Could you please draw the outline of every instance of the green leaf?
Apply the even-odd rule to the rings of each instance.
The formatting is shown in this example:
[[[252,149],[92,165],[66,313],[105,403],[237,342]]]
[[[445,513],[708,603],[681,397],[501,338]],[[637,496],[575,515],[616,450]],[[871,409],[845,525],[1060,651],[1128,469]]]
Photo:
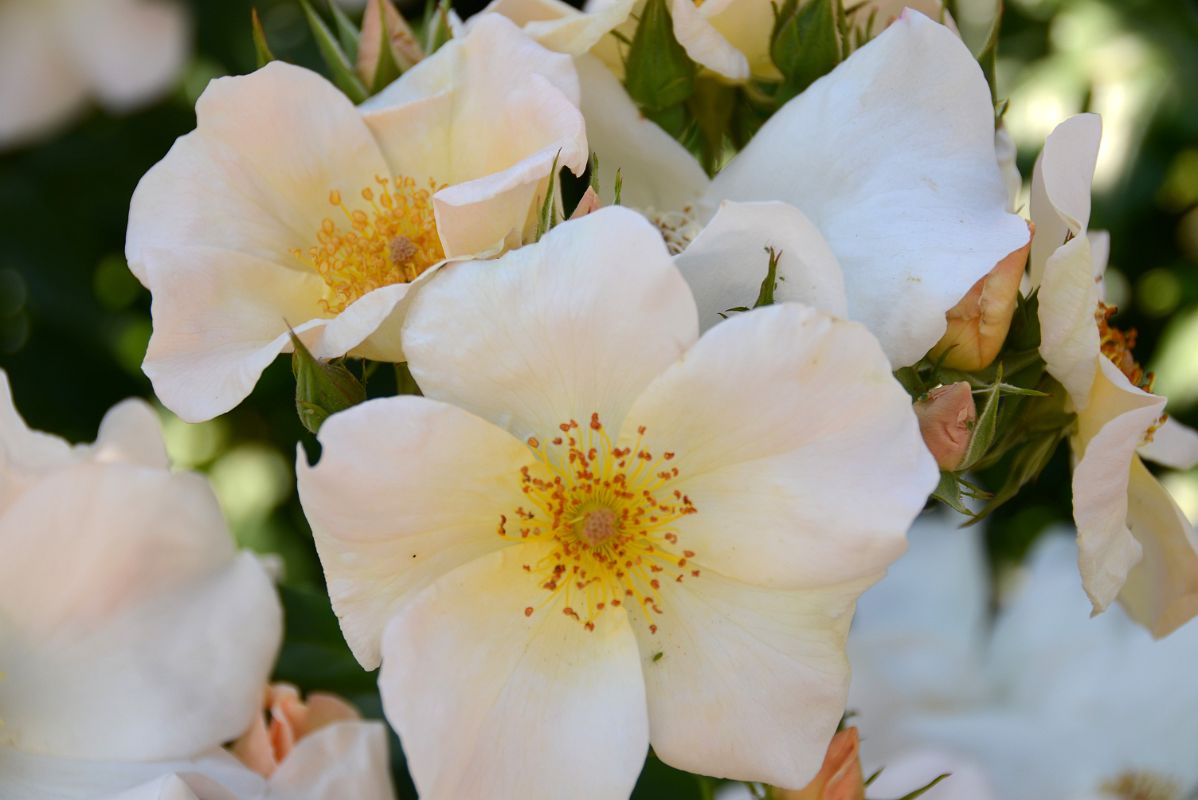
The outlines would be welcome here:
[[[260,18],[256,8],[251,8],[251,17],[252,37],[256,54],[257,66],[260,68],[276,59],[268,44],[265,32],[262,26]]]
[[[395,373],[397,389],[397,395],[405,395],[422,396],[422,392],[410,370],[407,362],[395,363]]]
[[[946,778],[950,777],[951,773],[943,773],[924,786],[897,799],[900,800],[915,800],[929,791]]]
[[[350,62],[356,62],[358,54],[359,42],[359,31],[352,21],[335,0],[328,0],[328,6],[334,21],[340,43]]]
[[[954,473],[942,470],[940,481],[936,490],[932,493],[931,498],[939,501],[965,516],[972,517],[974,512],[964,503],[960,489],[960,484],[957,477]]]
[[[780,105],[801,92],[817,79],[830,72],[841,60],[837,20],[839,3],[835,0],[786,0],[777,11],[771,41],[770,56],[784,78],[775,101]]]
[[[625,61],[625,85],[631,97],[645,113],[656,121],[661,122],[651,111],[660,116],[669,109],[682,106],[693,93],[696,68],[674,35],[672,19],[665,0],[647,0]]]
[[[304,12],[318,49],[326,65],[330,71],[333,82],[355,105],[367,99],[368,93],[355,71],[354,67],[334,35],[307,0],[299,0]]]
[[[316,359],[293,331],[289,333],[294,350],[292,362],[292,369],[296,384],[296,407],[298,416],[306,429],[316,434],[327,416],[362,402],[366,399],[366,390],[353,374],[342,365]]]
[[[1003,470],[1004,478],[1003,484],[992,497],[974,517],[970,524],[979,522],[1018,494],[1022,487],[1036,479],[1047,465],[1059,445],[1067,436],[1066,430],[1047,434],[1031,440],[1016,449],[1010,461]]]

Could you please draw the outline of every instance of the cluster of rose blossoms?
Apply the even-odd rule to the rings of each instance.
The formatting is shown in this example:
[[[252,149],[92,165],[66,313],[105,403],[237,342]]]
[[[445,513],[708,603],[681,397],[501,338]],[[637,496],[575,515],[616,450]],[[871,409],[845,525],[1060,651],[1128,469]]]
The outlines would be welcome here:
[[[323,39],[336,80],[270,58],[253,74],[213,80],[196,105],[197,126],[144,176],[132,200],[127,239],[128,266],[152,296],[153,333],[143,367],[163,405],[191,423],[235,408],[279,354],[294,352],[298,413],[320,441],[315,463],[298,449],[298,487],[343,635],[362,668],[378,672],[383,706],[422,798],[627,798],[650,748],[665,763],[696,774],[769,785],[778,798],[864,798],[855,730],[843,727],[851,682],[846,643],[857,600],[905,552],[907,532],[932,497],[965,512],[1010,499],[1069,440],[1080,574],[1095,615],[1115,602],[1154,637],[1166,637],[1198,613],[1198,536],[1142,459],[1181,469],[1198,463],[1198,436],[1169,418],[1102,295],[1107,239],[1087,226],[1101,123],[1091,114],[1065,120],[1046,141],[1022,210],[1019,173],[985,73],[939,4],[808,0],[775,6],[759,0],[596,0],[583,12],[550,0],[501,0],[464,22],[444,12],[421,43],[387,1],[370,0],[351,58]],[[113,408],[93,445],[75,446],[25,427],[0,379],[0,797],[391,799],[386,730],[337,698],[268,682],[283,632],[269,568],[236,548],[204,479],[171,470],[153,411],[137,400]],[[358,361],[396,363],[400,395],[367,400]],[[1013,476],[996,494],[975,485],[972,472],[997,466]]]

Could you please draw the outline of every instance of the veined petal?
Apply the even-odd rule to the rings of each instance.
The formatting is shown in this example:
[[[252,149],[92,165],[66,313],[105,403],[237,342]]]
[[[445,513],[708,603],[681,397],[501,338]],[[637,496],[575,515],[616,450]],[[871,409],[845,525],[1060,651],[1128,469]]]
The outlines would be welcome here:
[[[187,10],[181,3],[158,0],[109,0],[105,2],[73,3],[58,7],[59,20],[81,74],[85,75],[101,102],[113,109],[122,110],[141,104],[166,91],[181,74],[188,53],[190,33]]]
[[[1065,242],[1067,235],[1081,236],[1088,227],[1091,204],[1090,191],[1101,138],[1101,117],[1096,114],[1087,113],[1074,116],[1058,125],[1047,138],[1033,171],[1030,201],[1030,217],[1036,228],[1031,251],[1029,272],[1033,287],[1040,284],[1048,258]]]
[[[1198,432],[1176,421],[1173,417],[1168,417],[1160,427],[1155,430],[1150,441],[1140,446],[1137,451],[1141,457],[1170,468],[1184,470],[1193,468],[1198,462]]]
[[[599,159],[599,186],[605,196],[610,197],[617,169],[622,175],[622,203],[637,209],[667,211],[681,209],[696,202],[711,182],[699,163],[679,142],[641,114],[616,76],[597,57],[586,55],[575,60],[581,87],[581,109],[586,121],[588,143]]]
[[[430,800],[471,797],[556,798],[576,790],[598,800],[629,797],[650,741],[644,685],[634,636],[624,613],[602,615],[592,631],[562,613],[561,598],[544,605],[544,591],[520,568],[537,545],[524,545],[488,555],[445,576],[404,607],[386,630],[380,685],[387,717],[400,735],[419,794]],[[542,606],[527,616],[524,609]]]
[[[319,302],[326,288],[318,275],[289,269],[276,263],[233,251],[203,247],[151,248],[142,251],[156,267],[147,277],[152,296],[153,331],[143,367],[163,404],[190,423],[206,420],[230,410],[249,394],[264,369],[282,352],[289,349],[288,324],[301,334],[323,324]],[[311,348],[317,341],[315,332],[303,335]]]
[[[1118,599],[1130,616],[1158,638],[1168,635],[1198,614],[1198,535],[1170,495],[1138,458],[1133,458],[1128,493],[1127,526],[1142,548],[1143,558],[1131,569]]]
[[[395,793],[390,776],[386,727],[380,722],[345,721],[322,728],[301,739],[269,779],[270,795],[295,800],[343,800],[350,797],[359,800],[393,800]]]
[[[782,200],[799,208],[816,224],[844,269],[850,317],[865,323],[877,336],[894,366],[914,363],[937,342],[946,329],[945,314],[999,261],[1028,241],[1026,223],[1005,211],[1006,195],[995,158],[993,112],[988,88],[972,55],[953,33],[919,14],[909,11],[879,36],[782,108],[716,177],[706,198],[712,207],[721,200]]]
[[[588,5],[585,13],[560,0],[494,0],[480,13],[497,13],[511,19],[528,35],[547,48],[577,57],[587,52],[607,33],[625,21],[635,5],[635,0],[597,0]],[[467,21],[467,29],[472,21],[481,18],[479,14]]]
[[[1098,286],[1093,277],[1092,257],[1089,240],[1086,236],[1078,236],[1052,253],[1043,268],[1039,294],[1038,315],[1041,328],[1040,354],[1044,358],[1048,372],[1062,383],[1076,407],[1081,410],[1087,405],[1094,376],[1094,359],[1101,358],[1099,330],[1095,318],[1099,300]]]
[[[651,384],[629,413],[622,439],[627,440],[630,426],[644,425],[646,449],[654,453],[673,452],[680,474],[674,487],[690,496],[697,511],[676,522],[680,545],[694,551],[693,562],[754,585],[809,588],[863,578],[876,579],[905,548],[904,534],[938,481],[938,470],[919,433],[909,397],[896,382],[876,340],[859,324],[836,320],[798,304],[782,304],[738,315],[708,331],[683,359]]]
[[[1128,487],[1136,450],[1150,427],[1159,419],[1166,400],[1139,390],[1106,358],[1100,356],[1088,404],[1078,418],[1078,432],[1073,447],[1080,456],[1073,473],[1074,516],[1078,530],[1079,563],[1084,586],[1096,613],[1103,611],[1119,593],[1133,567],[1141,561],[1142,544],[1129,528]]]
[[[732,307],[752,307],[766,277],[769,258],[766,248],[771,247],[779,254],[775,302],[798,301],[837,317],[847,315],[843,276],[835,256],[811,221],[799,210],[784,203],[772,202],[747,203],[725,202],[687,249],[675,257],[675,262],[692,288],[699,310],[700,326],[705,329],[717,324]]]
[[[373,400],[331,416],[318,435],[324,451],[316,466],[308,466],[301,452],[297,465],[298,488],[304,511],[311,525],[333,603],[349,646],[363,666],[371,670],[379,665],[379,644],[384,628],[406,599],[444,574],[507,544],[497,533],[501,515],[521,506],[520,470],[534,461],[529,448],[492,424],[452,406],[423,398],[402,397]]]
[[[0,539],[7,557],[0,565],[0,634],[6,642],[0,697],[6,740],[25,751],[94,759],[149,760],[188,757],[241,734],[256,710],[281,637],[280,609],[270,580],[254,555],[234,555],[232,542],[212,492],[199,476],[131,465],[83,463],[57,472],[26,491],[0,518]]]
[[[411,302],[402,335],[412,373],[427,396],[458,405],[511,431],[521,440],[553,433],[568,420],[585,420],[597,412],[605,425],[616,431],[635,398],[664,367],[680,357],[697,336],[697,316],[691,295],[656,231],[640,214],[613,206],[557,226],[537,243],[508,253],[499,259],[447,265]]]
[[[170,273],[169,267],[159,267],[154,254],[194,246],[221,248],[300,269],[290,251],[314,245],[323,220],[340,213],[328,200],[333,189],[355,198],[361,189],[375,187],[375,178],[391,174],[358,110],[331,83],[312,71],[275,61],[249,75],[213,80],[197,103],[197,130],[179,139],[168,154],[143,177],[132,199],[126,251],[131,270],[145,285],[148,270]]]
[[[645,625],[634,622],[648,696],[651,740],[655,753],[668,764],[688,771],[740,780],[763,781],[789,788],[801,788],[816,774],[846,706],[850,668],[843,650],[856,598],[869,583],[862,582],[811,590],[770,590],[748,585],[707,570],[700,578],[663,591],[657,632],[651,635]]]

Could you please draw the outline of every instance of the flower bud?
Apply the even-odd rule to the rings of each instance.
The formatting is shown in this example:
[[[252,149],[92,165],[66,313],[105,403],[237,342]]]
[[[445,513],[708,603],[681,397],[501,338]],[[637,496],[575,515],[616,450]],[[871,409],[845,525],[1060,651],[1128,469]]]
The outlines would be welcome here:
[[[830,743],[823,763],[816,777],[804,788],[797,790],[776,790],[773,796],[781,800],[864,800],[865,793],[864,778],[859,756],[859,737],[856,727],[850,727],[836,733]]]
[[[570,220],[578,219],[591,213],[602,207],[602,203],[597,193],[593,187],[588,187],[571,214]]]
[[[943,357],[942,366],[967,371],[978,371],[990,365],[998,354],[1006,338],[1017,303],[1019,290],[1031,243],[1030,237],[1028,243],[1005,257],[986,275],[977,281],[961,301],[946,313],[948,325],[945,333],[929,354],[934,360]],[[1029,223],[1029,232],[1035,229]]]
[[[268,779],[300,740],[315,731],[338,722],[360,719],[355,708],[337,696],[320,693],[310,694],[306,702],[301,699],[298,691],[293,685],[279,683],[268,686],[265,691],[263,705],[265,713],[257,715],[250,728],[230,746],[231,752],[245,765]]]
[[[938,387],[928,392],[926,397],[916,402],[914,408],[925,443],[942,470],[953,471],[959,467],[967,452],[972,436],[972,426],[978,415],[969,382],[962,381],[950,385]]]

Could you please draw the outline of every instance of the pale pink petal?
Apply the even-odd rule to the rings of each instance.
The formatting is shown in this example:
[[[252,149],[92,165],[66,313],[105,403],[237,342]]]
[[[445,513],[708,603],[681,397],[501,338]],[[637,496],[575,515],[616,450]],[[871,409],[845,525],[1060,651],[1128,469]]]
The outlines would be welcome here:
[[[1029,271],[1033,287],[1039,285],[1047,260],[1065,241],[1068,235],[1078,236],[1085,232],[1089,223],[1091,185],[1101,137],[1101,116],[1089,113],[1074,116],[1057,126],[1047,138],[1033,172],[1030,202],[1030,215],[1037,228],[1031,251]]]

